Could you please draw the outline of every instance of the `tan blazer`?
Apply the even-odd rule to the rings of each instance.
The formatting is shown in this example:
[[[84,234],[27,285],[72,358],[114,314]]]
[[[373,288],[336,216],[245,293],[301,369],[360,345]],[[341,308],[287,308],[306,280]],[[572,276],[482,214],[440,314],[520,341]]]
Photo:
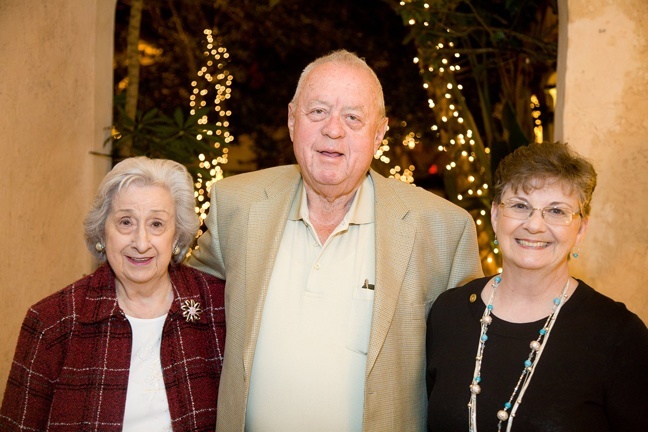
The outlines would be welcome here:
[[[457,286],[482,275],[473,220],[466,211],[424,190],[393,179],[387,179],[371,170],[375,191],[376,275],[374,309],[367,361],[363,431],[422,431],[426,428],[427,398],[425,383],[425,345],[426,317],[435,298],[444,290]],[[191,257],[188,264],[226,279],[226,336],[225,355],[218,402],[217,432],[243,431],[252,364],[268,286],[285,225],[293,199],[302,181],[298,165],[278,167],[230,177],[216,183],[211,193],[211,207],[207,221],[208,231],[198,240],[199,248]]]

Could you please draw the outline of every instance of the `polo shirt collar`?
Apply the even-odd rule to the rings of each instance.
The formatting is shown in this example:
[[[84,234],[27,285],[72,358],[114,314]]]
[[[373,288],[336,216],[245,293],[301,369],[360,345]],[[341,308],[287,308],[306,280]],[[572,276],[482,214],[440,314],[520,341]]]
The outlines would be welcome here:
[[[367,175],[355,194],[351,206],[344,219],[349,224],[366,224],[375,222],[374,205],[374,187],[372,177]],[[307,203],[307,197],[303,179],[294,198],[292,204],[288,219],[296,221],[300,220],[309,221],[309,211]]]

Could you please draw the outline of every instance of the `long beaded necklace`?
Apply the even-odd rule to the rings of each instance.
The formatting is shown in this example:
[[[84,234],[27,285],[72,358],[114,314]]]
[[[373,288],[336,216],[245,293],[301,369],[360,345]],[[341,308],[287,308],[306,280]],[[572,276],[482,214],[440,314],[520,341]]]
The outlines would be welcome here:
[[[524,362],[524,367],[515,387],[509,399],[504,405],[503,409],[499,410],[497,414],[498,421],[498,432],[500,432],[503,423],[507,422],[506,432],[510,432],[517,409],[522,402],[523,395],[528,387],[537,364],[546,345],[552,328],[567,295],[570,279],[569,277],[560,296],[554,299],[552,312],[539,332],[538,337],[530,343],[531,350],[528,357]],[[469,414],[469,432],[477,432],[477,396],[481,391],[481,368],[485,344],[488,339],[487,330],[492,321],[491,312],[493,308],[492,304],[494,296],[501,281],[501,275],[496,275],[494,281],[490,297],[481,319],[481,329],[472,381],[470,385],[470,400],[468,404]]]

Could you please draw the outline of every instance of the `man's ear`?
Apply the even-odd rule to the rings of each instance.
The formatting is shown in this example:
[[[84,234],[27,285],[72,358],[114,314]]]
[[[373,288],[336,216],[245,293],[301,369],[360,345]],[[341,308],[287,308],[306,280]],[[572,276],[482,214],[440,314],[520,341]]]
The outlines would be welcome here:
[[[388,124],[388,117],[383,117],[379,122],[376,130],[376,134],[374,140],[374,154],[376,153],[382,143],[387,130]]]
[[[292,102],[288,104],[288,125],[289,133],[291,140],[292,142],[293,140],[293,136],[295,119],[296,109],[295,105]]]

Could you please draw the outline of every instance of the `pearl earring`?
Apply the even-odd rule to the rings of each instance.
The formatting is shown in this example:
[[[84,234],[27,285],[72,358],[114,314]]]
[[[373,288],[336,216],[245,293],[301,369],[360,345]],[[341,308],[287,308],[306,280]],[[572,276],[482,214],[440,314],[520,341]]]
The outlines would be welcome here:
[[[175,245],[173,249],[173,255],[177,255],[180,254],[181,251],[178,245]]]
[[[95,249],[99,252],[101,253],[104,252],[105,248],[105,245],[101,242],[97,242],[95,246]]]

